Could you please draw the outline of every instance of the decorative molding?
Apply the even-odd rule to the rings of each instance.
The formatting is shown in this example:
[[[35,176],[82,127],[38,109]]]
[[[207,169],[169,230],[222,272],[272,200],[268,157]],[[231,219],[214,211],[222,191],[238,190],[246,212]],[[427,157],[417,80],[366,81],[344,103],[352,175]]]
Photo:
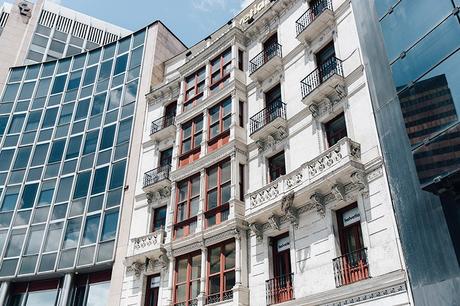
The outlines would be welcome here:
[[[310,199],[313,205],[313,206],[321,217],[324,218],[326,213],[326,209],[325,196],[318,192],[316,192],[310,196]]]
[[[263,239],[263,225],[258,223],[253,223],[249,224],[249,226],[250,229],[256,237],[258,241],[262,241]]]
[[[256,141],[259,153],[262,153],[277,145],[277,144],[281,142],[288,137],[288,133],[287,129],[283,126],[279,126],[276,131],[268,135],[267,136]]]
[[[280,229],[280,220],[279,216],[273,214],[268,218],[268,222],[271,228],[271,229],[279,231]]]
[[[397,294],[402,293],[407,291],[407,286],[405,282],[400,284],[396,285],[382,289],[347,298],[332,303],[322,304],[322,306],[341,306],[354,304],[381,298],[388,296]]]
[[[205,246],[209,246],[217,243],[231,238],[236,236],[240,233],[238,229],[237,228],[233,228],[235,229],[227,230],[219,234],[213,236],[204,240],[204,244]]]
[[[169,186],[165,186],[155,191],[151,192],[147,192],[146,195],[148,204],[151,205],[155,202],[157,202],[170,197],[171,193],[171,186],[167,185]]]
[[[371,172],[367,174],[367,182],[369,183],[383,176],[383,168],[384,167],[380,166],[378,168]]]
[[[270,185],[266,188],[262,190],[257,193],[250,196],[250,201],[251,207],[255,207],[263,203],[264,202],[275,199],[279,194],[279,185],[277,181],[276,181]]]
[[[171,253],[173,257],[176,257],[181,255],[186,254],[201,248],[203,245],[204,244],[201,241],[197,242],[196,242],[174,250],[173,249]]]
[[[287,220],[296,228],[298,227],[299,221],[299,214],[297,209],[293,206],[293,203],[295,196],[294,190],[290,192],[281,199],[281,208]]]
[[[336,184],[332,186],[331,191],[334,196],[336,200],[340,201],[344,201],[346,199],[345,194],[345,190],[344,186],[340,183],[336,183]]]
[[[357,171],[353,173],[352,173],[350,177],[353,183],[357,186],[360,191],[367,191],[368,189],[368,185],[367,180],[365,174],[361,171]]]

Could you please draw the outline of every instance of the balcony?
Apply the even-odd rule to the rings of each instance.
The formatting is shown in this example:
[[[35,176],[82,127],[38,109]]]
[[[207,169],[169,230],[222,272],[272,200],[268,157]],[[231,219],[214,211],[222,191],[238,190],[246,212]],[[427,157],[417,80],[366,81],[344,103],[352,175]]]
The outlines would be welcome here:
[[[206,297],[205,304],[208,305],[214,304],[222,302],[229,301],[233,300],[233,290],[229,290],[222,293],[218,293],[209,295]]]
[[[342,61],[334,57],[331,57],[319,67],[309,74],[306,78],[301,81],[302,101],[308,107],[315,102],[319,102],[325,98],[334,96],[338,91],[338,86],[344,86],[345,82],[343,76]]]
[[[274,278],[266,281],[266,299],[267,305],[272,305],[281,303],[289,301],[294,299],[294,293],[293,284],[294,276],[292,273],[286,275]]]
[[[250,136],[253,140],[257,140],[271,134],[272,133],[282,126],[285,127],[287,126],[286,115],[286,104],[281,101],[278,101],[271,104],[267,107],[261,111],[250,118]]]
[[[259,81],[263,80],[267,78],[280,68],[282,64],[282,47],[279,43],[274,43],[261,52],[252,59],[249,63],[250,77],[254,80]]]
[[[297,39],[302,42],[309,44],[316,38],[328,27],[333,24],[334,20],[334,15],[332,5],[332,0],[324,0],[317,2],[314,6],[309,8],[296,22],[296,27]]]
[[[131,239],[129,246],[127,257],[125,259],[125,263],[127,266],[131,265],[136,262],[143,264],[147,258],[151,259],[155,258],[159,258],[164,253],[163,246],[165,235],[165,230],[160,230],[155,232],[139,237]]]
[[[278,213],[279,203],[283,197],[294,191],[299,198],[308,198],[316,192],[320,192],[325,195],[332,192],[332,187],[339,183],[344,186],[353,182],[352,174],[363,170],[363,166],[360,160],[360,145],[357,143],[345,137],[336,144],[312,160],[305,163],[293,171],[280,177],[269,184],[253,192],[248,195],[249,201],[246,207],[246,214],[249,221],[266,221],[274,213]]]
[[[143,181],[143,188],[145,192],[153,192],[166,187],[170,186],[170,181],[169,176],[171,169],[171,165],[164,165],[152,170],[145,173]]]
[[[175,306],[198,306],[199,302],[198,304],[198,299],[194,298],[196,299],[188,300],[190,301],[178,302],[173,305]]]
[[[175,117],[171,116],[164,116],[152,122],[151,126],[150,135],[151,139],[155,141],[160,141],[169,138],[174,137],[176,131],[175,122]]]
[[[349,253],[333,259],[333,263],[336,287],[340,287],[346,285],[363,280],[369,278],[369,273],[367,253],[367,249],[363,248],[354,252]]]

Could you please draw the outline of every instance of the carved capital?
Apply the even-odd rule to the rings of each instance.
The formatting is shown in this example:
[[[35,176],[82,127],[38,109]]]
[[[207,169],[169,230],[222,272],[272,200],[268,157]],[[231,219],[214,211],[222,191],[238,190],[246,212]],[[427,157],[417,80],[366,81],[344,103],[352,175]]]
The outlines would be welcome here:
[[[268,218],[268,222],[270,226],[273,230],[275,230],[279,231],[280,229],[280,220],[279,216],[273,214],[273,215]]]
[[[249,226],[250,230],[254,233],[258,241],[261,241],[263,238],[263,225],[256,223],[250,223]]]
[[[357,171],[351,174],[351,181],[357,186],[360,191],[367,191],[368,189],[368,188],[367,180],[363,172],[359,171]]]
[[[141,273],[145,266],[144,265],[144,264],[138,262],[134,262],[131,266],[131,269],[134,273],[136,277],[140,277]]]
[[[344,201],[345,199],[345,189],[343,185],[339,183],[333,185],[331,189],[332,194],[333,194],[336,200],[340,201]]]
[[[326,213],[324,197],[325,196],[318,192],[316,192],[312,195],[311,195],[310,199],[313,205],[316,209],[319,215],[324,218]]]
[[[281,206],[282,210],[286,217],[295,228],[297,228],[299,223],[299,214],[297,209],[293,206],[293,202],[295,197],[295,195],[294,191],[291,191],[290,193],[284,196],[283,197],[281,201]]]
[[[161,249],[162,253],[159,257],[158,260],[162,270],[168,269],[167,268],[169,264],[169,260],[168,255],[165,249]]]
[[[148,192],[146,195],[148,204],[150,205],[157,201],[159,201],[168,197],[171,195],[171,186],[165,186],[153,192]]]

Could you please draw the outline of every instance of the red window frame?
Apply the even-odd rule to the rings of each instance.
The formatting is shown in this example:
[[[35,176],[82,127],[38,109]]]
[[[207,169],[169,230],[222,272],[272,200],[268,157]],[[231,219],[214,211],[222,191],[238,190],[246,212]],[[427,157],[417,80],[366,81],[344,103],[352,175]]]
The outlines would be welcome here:
[[[152,282],[153,279],[158,278],[160,277],[159,273],[154,275],[149,275],[147,278],[147,282],[145,298],[145,306],[158,306],[159,298],[159,288],[161,287],[153,287],[151,286]]]
[[[204,66],[185,78],[185,95],[183,107],[184,111],[189,109],[191,107],[195,106],[200,99],[203,95],[205,86],[206,74],[206,67]]]
[[[233,98],[229,97],[224,100],[218,104],[210,108],[208,112],[208,152],[211,152],[219,148],[228,143],[230,134],[230,130],[232,114],[232,99]],[[213,128],[216,128],[215,132],[213,132]]]
[[[226,159],[213,166],[208,168],[206,172],[206,209],[205,214],[207,227],[215,225],[227,220],[229,211],[229,202],[231,198],[231,163],[230,159]],[[216,182],[214,187],[209,185],[211,171],[214,171],[217,170],[216,177]],[[211,192],[216,193],[216,203],[215,207],[210,207],[210,196]],[[224,182],[222,176],[224,166],[225,167],[229,167],[229,177]],[[225,187],[229,188],[228,192],[230,193],[228,199],[229,200],[224,201],[223,196],[223,191]],[[211,218],[215,218],[215,223],[210,221]]]
[[[232,61],[232,51],[230,47],[224,51],[210,62],[210,85],[211,91],[218,87],[223,88],[226,80],[230,77],[230,73]]]
[[[207,283],[206,288],[207,302],[211,302],[224,301],[224,294],[232,290],[232,289],[235,284],[235,274],[236,269],[235,265],[236,261],[236,247],[235,240],[231,239],[208,248],[207,269]],[[219,271],[213,273],[211,269],[213,250],[217,250],[219,253],[219,259],[214,263],[219,266]],[[212,278],[216,279],[217,277],[219,280],[219,292],[211,292]],[[226,276],[233,273],[233,284],[230,289],[229,286],[227,288],[226,280]],[[227,255],[233,255],[233,264],[230,260],[230,265],[227,265],[228,259],[232,258]],[[230,246],[229,250],[234,250],[230,254],[226,254],[226,247]]]
[[[197,205],[199,205],[200,190],[201,188],[200,180],[201,178],[199,174],[197,174],[177,183],[176,202],[176,206],[174,220],[174,239],[184,237],[188,235],[193,231],[191,229],[194,224],[196,227],[197,218],[197,214],[199,207],[196,208],[196,213],[194,214],[192,210],[192,201],[196,201]],[[198,190],[193,194],[193,183],[198,181]],[[179,213],[179,209],[180,205],[184,207],[183,211],[185,214],[182,218]],[[184,198],[181,198],[181,190],[186,190]],[[182,231],[182,234],[178,235],[178,231]],[[181,188],[185,185],[184,189]]]
[[[200,290],[201,278],[201,252],[195,252],[176,258],[174,276],[174,291],[173,295],[174,299],[174,305],[186,306],[197,305],[192,301],[198,297],[199,291],[197,296],[193,297],[192,293],[192,285],[196,282],[198,286],[198,290]],[[179,280],[179,261],[187,260],[187,265],[185,278],[184,282]],[[177,300],[178,287],[184,285],[185,285],[185,300],[181,301]],[[193,276],[193,259],[198,257],[198,263],[197,274],[195,278]]]
[[[199,115],[181,126],[181,140],[179,162],[179,167],[189,164],[195,160],[199,159],[201,147],[201,142],[203,134],[203,115]],[[185,152],[184,144],[188,141],[190,141],[190,148]],[[185,131],[190,125],[190,135],[185,137]]]

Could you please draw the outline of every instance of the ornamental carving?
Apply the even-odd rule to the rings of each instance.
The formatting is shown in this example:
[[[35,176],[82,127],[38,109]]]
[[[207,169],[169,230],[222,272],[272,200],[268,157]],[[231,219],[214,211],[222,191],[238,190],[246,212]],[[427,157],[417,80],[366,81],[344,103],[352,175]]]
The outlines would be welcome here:
[[[275,183],[267,188],[262,190],[255,194],[250,196],[251,206],[251,207],[255,207],[263,203],[264,202],[274,199],[279,195],[279,187],[278,183]]]
[[[287,188],[293,188],[302,183],[304,177],[302,173],[302,171],[300,171],[289,177],[285,180]]]
[[[331,189],[331,191],[334,196],[336,200],[340,201],[344,201],[345,199],[345,188],[342,184],[338,183],[334,185],[333,185]]]
[[[159,234],[158,232],[154,232],[154,233],[144,236],[132,239],[132,240],[134,244],[134,250],[139,250],[155,245],[159,244]]]
[[[279,231],[280,229],[280,220],[279,216],[273,214],[273,215],[268,218],[268,222],[270,225],[271,229]]]
[[[351,180],[355,186],[357,186],[360,191],[367,191],[368,188],[367,187],[368,185],[366,177],[363,172],[359,171],[357,171],[351,174]]]
[[[263,225],[261,224],[256,223],[252,223],[248,225],[250,229],[256,237],[258,241],[264,240],[263,239]]]
[[[265,152],[266,151],[273,147],[277,144],[284,140],[288,135],[286,128],[282,126],[281,126],[277,128],[277,130],[264,138],[259,139],[256,143],[258,147],[259,153]]]
[[[165,186],[161,188],[160,189],[153,192],[148,192],[146,195],[148,203],[149,204],[162,200],[169,197],[171,194],[171,186]]]
[[[299,221],[299,213],[297,209],[293,206],[294,196],[295,198],[295,194],[293,191],[281,198],[281,208],[287,220],[296,228],[298,227]]]
[[[326,212],[325,205],[326,207],[325,200],[325,196],[318,192],[315,192],[310,198],[312,204],[317,211],[320,216],[324,218],[326,213]]]
[[[327,169],[331,167],[340,161],[343,157],[341,150],[341,147],[342,146],[338,145],[325,154],[316,159],[308,164],[308,170],[311,177],[315,176],[323,172]]]

